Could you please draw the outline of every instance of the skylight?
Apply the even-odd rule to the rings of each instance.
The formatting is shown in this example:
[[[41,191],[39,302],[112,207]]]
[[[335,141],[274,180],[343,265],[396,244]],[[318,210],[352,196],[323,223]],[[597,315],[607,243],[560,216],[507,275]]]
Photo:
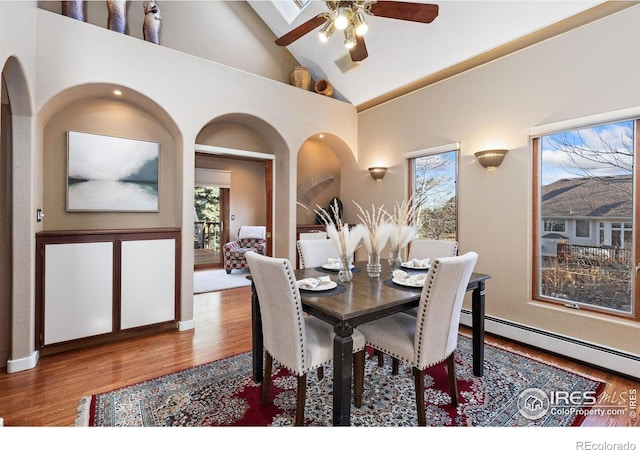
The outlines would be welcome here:
[[[290,24],[294,21],[310,1],[311,0],[273,0],[272,2],[278,11],[286,21]]]

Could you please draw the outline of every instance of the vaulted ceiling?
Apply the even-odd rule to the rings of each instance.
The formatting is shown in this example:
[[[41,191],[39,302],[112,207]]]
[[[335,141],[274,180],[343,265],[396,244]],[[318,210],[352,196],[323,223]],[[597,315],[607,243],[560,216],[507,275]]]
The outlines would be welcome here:
[[[609,14],[622,7],[625,2],[580,1],[472,1],[450,0],[431,2],[419,0],[417,3],[434,3],[439,6],[438,15],[432,23],[422,23],[365,15],[369,28],[365,38],[368,57],[361,62],[353,63],[343,43],[343,33],[337,30],[326,44],[319,41],[318,35],[321,25],[286,47],[300,63],[310,69],[314,80],[326,79],[334,86],[334,97],[353,103],[360,111],[386,100],[484,63]],[[276,37],[280,37],[306,21],[330,9],[323,1],[310,1],[289,24],[277,6],[294,1],[284,0],[278,2],[249,0],[250,5],[274,33]]]

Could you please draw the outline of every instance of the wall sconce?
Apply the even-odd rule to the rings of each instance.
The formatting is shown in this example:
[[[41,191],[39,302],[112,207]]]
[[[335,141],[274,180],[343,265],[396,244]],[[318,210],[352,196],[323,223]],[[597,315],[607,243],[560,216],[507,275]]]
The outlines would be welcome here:
[[[387,169],[386,167],[371,167],[368,169],[372,177],[378,182],[380,182],[384,177],[386,173]]]
[[[504,157],[508,150],[504,149],[494,149],[492,150],[488,150],[476,152],[474,155],[482,166],[488,169],[493,170],[502,163]]]

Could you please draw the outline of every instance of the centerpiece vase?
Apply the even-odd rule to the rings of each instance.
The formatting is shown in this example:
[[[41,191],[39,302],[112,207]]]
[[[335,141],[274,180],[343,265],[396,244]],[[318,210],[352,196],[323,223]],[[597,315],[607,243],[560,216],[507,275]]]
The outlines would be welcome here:
[[[350,256],[342,255],[340,258],[341,262],[341,266],[338,273],[338,277],[339,281],[344,283],[347,282],[351,282],[353,275],[351,269],[352,260]]]
[[[401,249],[397,248],[399,249],[392,249],[390,252],[389,260],[388,260],[391,272],[400,269],[402,263],[401,250]]]
[[[379,278],[381,273],[380,255],[376,252],[368,253],[367,273],[370,278]]]

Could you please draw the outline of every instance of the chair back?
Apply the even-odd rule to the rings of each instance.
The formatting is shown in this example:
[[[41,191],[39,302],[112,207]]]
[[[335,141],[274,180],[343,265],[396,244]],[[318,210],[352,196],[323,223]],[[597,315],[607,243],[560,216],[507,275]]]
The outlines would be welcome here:
[[[300,296],[292,266],[287,259],[269,257],[250,251],[245,255],[258,296],[262,320],[263,338],[264,348],[270,353],[272,357],[296,375],[301,375],[307,372],[311,358],[307,354],[307,346],[306,333]]]
[[[409,248],[408,261],[415,259],[424,259],[429,258],[432,260],[442,257],[456,256],[458,245],[458,241],[448,240],[439,240],[415,239],[411,241]]]
[[[249,239],[263,240],[266,239],[266,226],[241,226],[238,232],[238,240]]]
[[[335,245],[331,239],[315,239],[313,240],[298,240],[297,245],[300,257],[300,268],[309,268],[321,266],[327,263],[329,258],[339,258],[339,253]]]
[[[446,359],[457,347],[458,330],[462,304],[468,283],[478,258],[477,252],[469,252],[461,256],[437,258],[432,262],[421,295],[416,322],[416,333],[414,341],[416,365],[421,370]]]

